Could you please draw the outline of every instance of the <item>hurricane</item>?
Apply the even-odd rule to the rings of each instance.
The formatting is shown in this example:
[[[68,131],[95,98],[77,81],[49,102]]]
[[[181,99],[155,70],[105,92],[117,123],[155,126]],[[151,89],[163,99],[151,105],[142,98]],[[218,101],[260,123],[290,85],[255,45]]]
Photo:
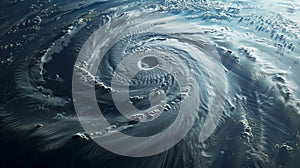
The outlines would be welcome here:
[[[0,27],[0,87],[0,126],[1,165],[6,167],[131,167],[154,168],[158,167],[171,168],[234,167],[297,167],[299,157],[300,125],[300,82],[299,49],[300,21],[297,17],[300,12],[300,2],[296,0],[285,1],[269,1],[161,0],[140,0],[136,1],[124,0],[89,0],[81,1],[57,0],[41,1],[5,0],[0,3],[1,8]]]

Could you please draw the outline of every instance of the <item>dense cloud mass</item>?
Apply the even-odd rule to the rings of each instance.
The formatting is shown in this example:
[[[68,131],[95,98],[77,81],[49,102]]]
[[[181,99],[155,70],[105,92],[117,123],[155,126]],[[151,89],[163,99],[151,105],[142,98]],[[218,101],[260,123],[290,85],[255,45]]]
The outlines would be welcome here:
[[[150,168],[163,167],[169,168],[224,167],[296,167],[300,153],[299,148],[300,130],[300,81],[299,21],[300,4],[296,1],[281,2],[273,1],[197,1],[193,0],[177,1],[172,0],[160,1],[151,0],[131,1],[85,0],[14,1],[2,0],[0,4],[1,8],[0,27],[0,125],[0,146],[1,150],[0,167],[16,167],[20,166],[43,167],[134,167]]]

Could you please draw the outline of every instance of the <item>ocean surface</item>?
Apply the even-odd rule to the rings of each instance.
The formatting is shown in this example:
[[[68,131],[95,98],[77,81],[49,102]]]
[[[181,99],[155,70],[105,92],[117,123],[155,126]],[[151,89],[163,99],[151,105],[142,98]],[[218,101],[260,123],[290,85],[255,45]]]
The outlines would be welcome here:
[[[127,167],[142,168],[216,168],[220,167],[245,168],[264,167],[269,168],[299,168],[300,148],[300,16],[300,0],[277,1],[264,0],[258,1],[240,0],[234,1],[196,0],[46,0],[0,0],[0,167],[88,167],[111,168]],[[131,138],[153,137],[163,132],[174,133],[184,132],[183,135],[174,136],[159,142],[147,140],[134,144]],[[91,104],[85,102],[95,102],[102,113],[101,119]],[[123,147],[118,138],[119,133],[125,135]],[[115,152],[105,145],[111,145]],[[185,116],[193,116],[186,120]]]

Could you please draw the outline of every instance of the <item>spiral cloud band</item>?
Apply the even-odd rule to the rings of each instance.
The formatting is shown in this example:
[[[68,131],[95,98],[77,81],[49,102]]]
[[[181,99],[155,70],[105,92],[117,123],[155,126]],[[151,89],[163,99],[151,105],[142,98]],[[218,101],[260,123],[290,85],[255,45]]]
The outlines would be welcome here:
[[[198,140],[202,143],[213,133],[221,117],[226,91],[225,75],[216,51],[202,36],[201,27],[183,20],[176,16],[168,16],[164,14],[142,13],[135,12],[126,14],[116,19],[112,19],[100,27],[87,41],[81,50],[77,59],[73,75],[73,99],[76,112],[82,126],[92,139],[102,147],[110,151],[121,155],[133,157],[140,157],[154,155],[165,151],[175,145],[186,136],[193,126],[200,127]],[[130,121],[128,125],[113,125],[99,104],[109,104],[114,106],[120,115]],[[101,95],[97,95],[95,85],[101,86],[101,90],[107,90],[106,97],[111,101],[107,103]],[[141,102],[146,108],[137,107],[136,99]],[[160,130],[149,135],[144,133],[153,132],[152,128]],[[159,127],[169,122],[167,126]]]

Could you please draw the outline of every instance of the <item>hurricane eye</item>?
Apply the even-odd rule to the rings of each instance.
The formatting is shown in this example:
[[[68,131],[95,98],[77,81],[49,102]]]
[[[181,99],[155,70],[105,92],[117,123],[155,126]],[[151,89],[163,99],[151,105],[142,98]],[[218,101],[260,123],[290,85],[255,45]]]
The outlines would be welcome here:
[[[141,69],[147,70],[151,69],[155,67],[159,64],[158,59],[154,56],[148,56],[143,58],[138,62],[138,66],[139,65]]]

